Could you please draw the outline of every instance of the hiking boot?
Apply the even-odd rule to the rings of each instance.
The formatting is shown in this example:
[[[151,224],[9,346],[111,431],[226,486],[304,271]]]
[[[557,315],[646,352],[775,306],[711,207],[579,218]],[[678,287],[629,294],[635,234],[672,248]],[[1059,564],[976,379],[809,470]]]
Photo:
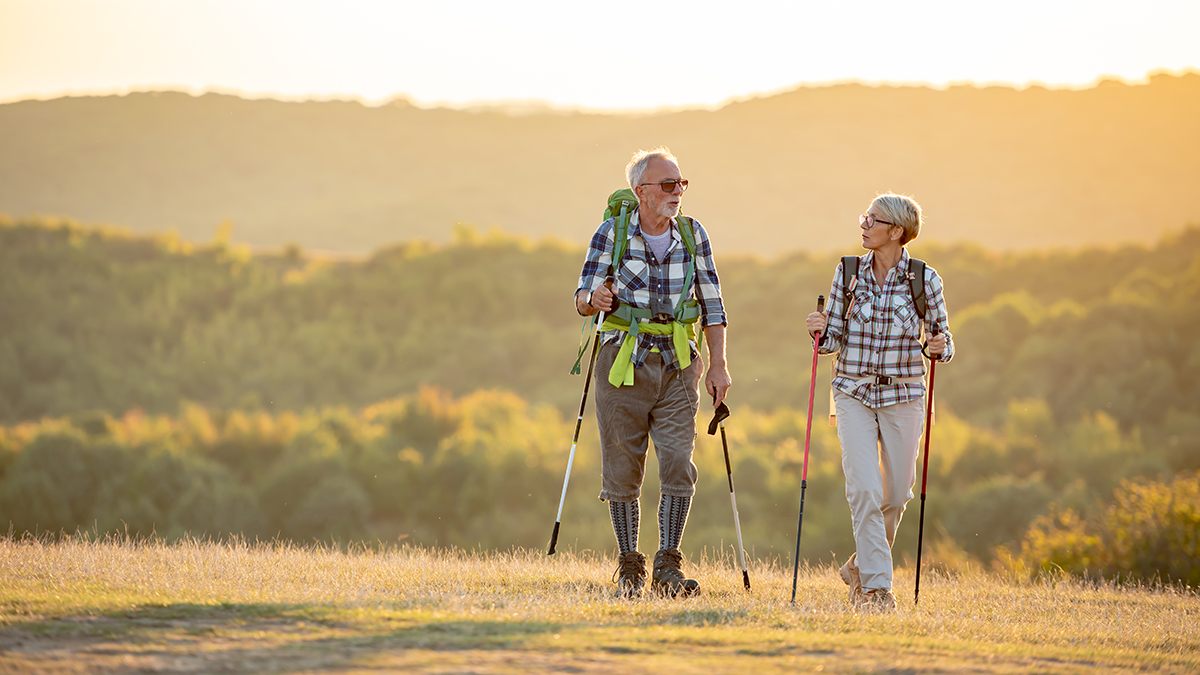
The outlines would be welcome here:
[[[687,578],[681,572],[682,555],[678,548],[658,550],[654,562],[651,590],[661,596],[670,597],[687,597],[699,594],[700,586],[696,580]]]
[[[856,606],[861,603],[860,597],[862,594],[862,589],[859,570],[856,564],[856,553],[854,553],[841,568],[839,572],[841,579],[850,587],[849,592],[849,600]]]
[[[636,599],[641,597],[647,575],[645,563],[647,558],[638,551],[630,551],[619,556],[619,567],[614,573],[617,585],[616,596],[629,599]]]
[[[873,589],[861,593],[859,597],[858,607],[866,610],[887,611],[894,611],[896,608],[896,600],[890,589]]]

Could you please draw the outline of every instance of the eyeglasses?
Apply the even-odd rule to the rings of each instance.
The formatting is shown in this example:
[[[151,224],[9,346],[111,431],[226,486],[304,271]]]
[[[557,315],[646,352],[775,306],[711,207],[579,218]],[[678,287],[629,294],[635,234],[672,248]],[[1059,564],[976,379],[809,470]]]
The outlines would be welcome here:
[[[642,183],[638,186],[653,185],[659,185],[664,192],[669,193],[673,193],[677,185],[681,188],[681,192],[687,190],[688,186],[688,179],[670,179],[654,183]]]
[[[895,226],[895,223],[879,220],[874,215],[866,214],[860,214],[860,227],[866,225],[867,229],[873,228],[875,224],[883,224],[891,226]]]

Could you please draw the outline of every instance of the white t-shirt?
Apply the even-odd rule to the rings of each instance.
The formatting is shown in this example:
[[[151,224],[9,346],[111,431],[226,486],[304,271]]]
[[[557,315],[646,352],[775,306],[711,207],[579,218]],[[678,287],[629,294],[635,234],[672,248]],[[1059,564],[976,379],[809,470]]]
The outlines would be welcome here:
[[[661,264],[664,259],[671,242],[671,233],[670,229],[659,235],[649,235],[643,230],[641,235],[654,255],[655,261]]]

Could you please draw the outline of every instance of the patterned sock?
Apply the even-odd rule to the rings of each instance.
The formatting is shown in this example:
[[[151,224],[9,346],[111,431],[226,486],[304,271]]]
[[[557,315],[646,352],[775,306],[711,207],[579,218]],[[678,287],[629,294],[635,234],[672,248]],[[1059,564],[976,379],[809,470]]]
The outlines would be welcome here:
[[[660,498],[659,515],[660,549],[670,549],[679,547],[690,507],[691,497],[676,497],[663,494]]]
[[[621,554],[637,550],[640,519],[640,505],[638,499],[631,502],[609,502],[611,519],[619,548]]]

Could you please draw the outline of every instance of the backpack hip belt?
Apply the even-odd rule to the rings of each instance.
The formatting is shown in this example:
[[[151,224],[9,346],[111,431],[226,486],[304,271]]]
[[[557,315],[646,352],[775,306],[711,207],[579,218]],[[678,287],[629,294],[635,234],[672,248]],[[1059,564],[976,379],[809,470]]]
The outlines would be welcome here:
[[[682,304],[677,310],[675,320],[665,323],[654,322],[651,310],[622,304],[601,326],[602,331],[617,330],[627,332],[609,373],[608,380],[615,387],[634,385],[633,351],[640,333],[656,335],[670,335],[680,369],[685,369],[691,365],[690,340],[696,340],[698,348],[702,343],[702,332],[698,332],[695,327],[700,317],[700,310],[697,302],[693,300]]]

